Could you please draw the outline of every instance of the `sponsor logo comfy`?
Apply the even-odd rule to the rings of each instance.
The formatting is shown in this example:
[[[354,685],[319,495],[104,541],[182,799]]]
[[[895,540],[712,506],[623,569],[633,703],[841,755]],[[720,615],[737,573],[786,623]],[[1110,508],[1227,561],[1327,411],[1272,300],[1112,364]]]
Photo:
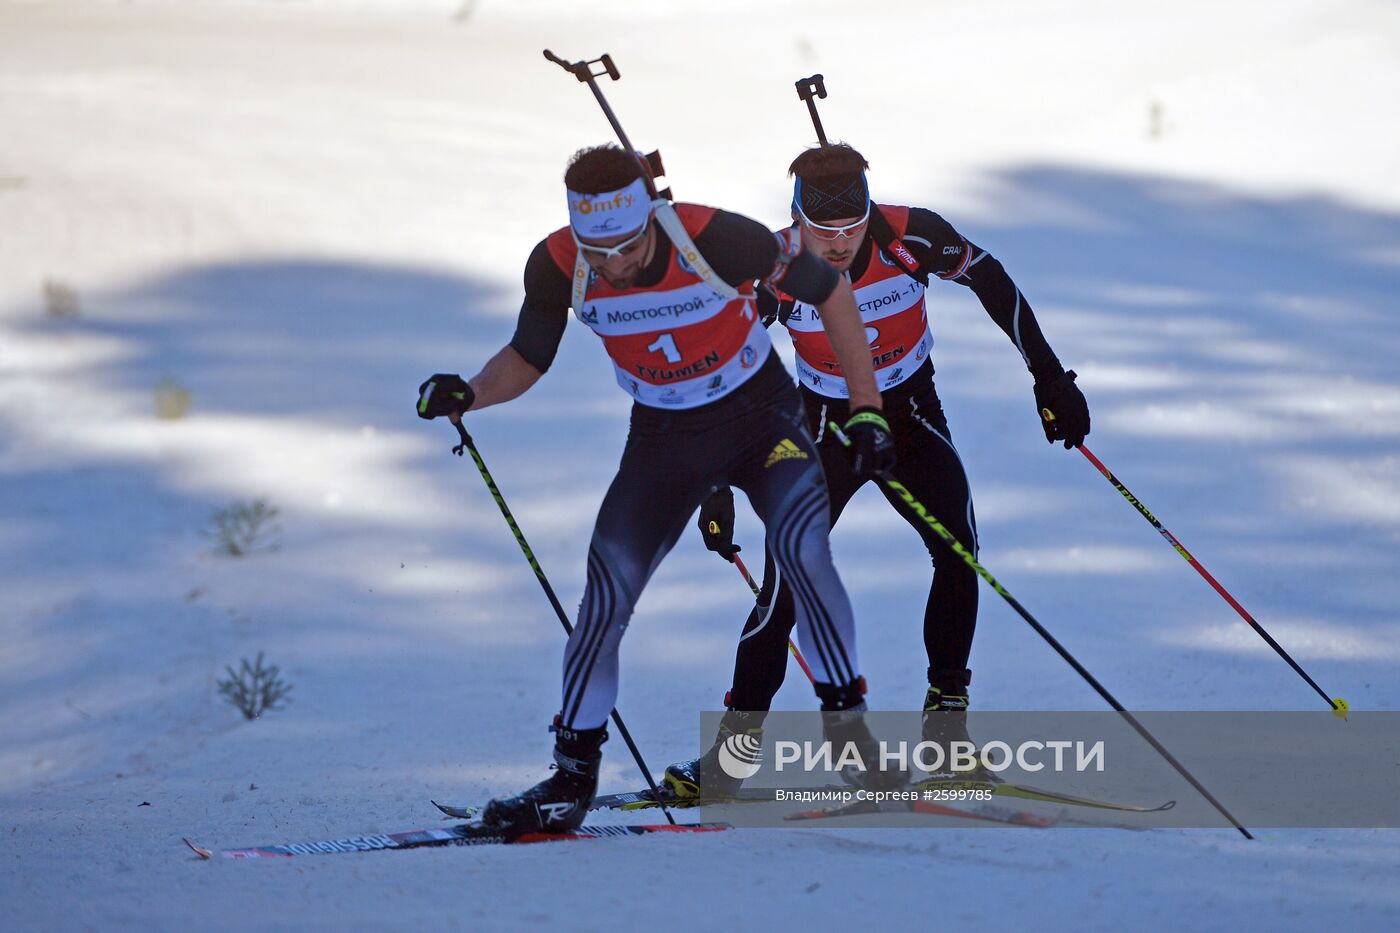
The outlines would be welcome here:
[[[613,210],[630,208],[636,199],[632,194],[620,191],[613,194],[611,198],[600,200],[592,198],[570,198],[569,203],[570,209],[582,215],[586,216],[596,213],[601,213]]]

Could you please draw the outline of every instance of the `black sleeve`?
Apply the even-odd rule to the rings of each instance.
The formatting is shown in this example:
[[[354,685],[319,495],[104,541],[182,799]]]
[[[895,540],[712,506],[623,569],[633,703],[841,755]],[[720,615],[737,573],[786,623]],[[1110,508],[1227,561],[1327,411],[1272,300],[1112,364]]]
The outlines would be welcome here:
[[[826,262],[800,250],[800,239],[784,231],[776,235],[752,219],[725,211],[718,211],[695,239],[695,245],[718,275],[731,285],[738,287],[745,283],[755,281],[781,286],[782,290],[805,302],[816,305],[824,302],[836,287],[838,273]]]
[[[918,262],[927,284],[932,275],[971,288],[992,320],[1011,338],[1036,381],[1060,375],[1063,368],[1041,331],[1032,309],[999,261],[964,238],[940,215],[922,208],[911,208],[906,232],[902,240]]]
[[[509,344],[523,359],[542,373],[547,371],[555,358],[568,318],[568,311],[572,297],[570,277],[561,271],[549,252],[545,241],[541,241],[535,248],[526,264],[524,275],[525,294],[515,332]]]
[[[1011,338],[1037,382],[1057,376],[1063,371],[1063,367],[1042,333],[1032,309],[1000,262],[990,254],[967,242],[968,258],[965,268],[956,276],[949,279],[972,289],[993,321]]]
[[[772,233],[760,223],[744,216],[718,209],[703,229],[693,240],[704,258],[721,278],[732,286],[739,287],[745,283],[764,279],[771,273],[778,258],[779,246]]]
[[[921,208],[911,208],[903,242],[917,261],[926,284],[930,275],[951,280],[965,269],[968,260],[969,245],[950,223],[933,211]]]

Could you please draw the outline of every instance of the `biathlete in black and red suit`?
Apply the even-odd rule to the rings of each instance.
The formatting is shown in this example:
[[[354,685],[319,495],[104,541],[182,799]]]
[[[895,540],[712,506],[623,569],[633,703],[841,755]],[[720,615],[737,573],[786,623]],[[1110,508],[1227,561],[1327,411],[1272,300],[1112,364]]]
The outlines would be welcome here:
[[[811,663],[823,710],[862,710],[863,704],[850,603],[833,566],[828,545],[829,506],[818,453],[804,425],[799,392],[774,352],[757,308],[756,282],[785,291],[820,309],[833,351],[850,383],[851,416],[843,420],[855,441],[853,459],[841,466],[868,476],[893,464],[893,448],[850,285],[827,263],[805,249],[796,230],[775,234],[753,220],[711,208],[651,200],[639,161],[615,146],[602,146],[577,152],[565,175],[571,223],[537,245],[525,269],[525,297],[514,338],[468,382],[453,374],[437,374],[420,386],[419,415],[452,417],[513,399],[531,387],[551,365],[572,307],[574,315],[602,338],[621,388],[634,398],[629,435],[619,468],[600,508],[587,557],[587,581],[575,628],[564,653],[561,710],[555,722],[555,775],[518,795],[490,801],[482,819],[506,833],[569,831],[580,824],[595,793],[605,727],[618,692],[618,645],[645,584],[702,500],[718,487],[739,486],[765,523],[767,550],[795,595],[790,620]],[[835,717],[846,731],[832,738],[870,743],[858,716]]]
[[[1076,447],[1089,432],[1089,413],[1072,371],[1066,373],[1043,335],[1032,309],[998,260],[963,237],[939,215],[926,209],[875,204],[869,199],[865,158],[849,145],[837,144],[804,151],[789,167],[795,180],[790,233],[799,233],[807,250],[827,260],[852,283],[897,451],[892,475],[975,555],[978,541],[970,488],[935,389],[925,289],[935,278],[972,288],[990,317],[1010,337],[1033,378],[1037,412],[1048,410],[1055,420],[1040,419],[1048,439]],[[968,666],[978,609],[977,572],[881,485],[884,495],[920,534],[935,567],[922,622],[929,677],[924,704],[925,737],[930,740],[965,737],[963,716],[930,716],[967,710],[971,672]],[[851,402],[844,371],[824,334],[821,310],[781,286],[765,293],[760,309],[787,326],[793,341],[808,426],[818,443],[828,489],[833,526],[849,500],[869,477],[852,474],[842,444],[826,426],[846,420]],[[794,599],[785,568],[767,559],[760,596],[742,631],[720,739],[739,731],[756,733],[786,675],[788,638],[794,624]],[[697,796],[703,783],[716,795],[733,789],[734,780],[711,766],[715,752],[669,767],[664,780],[679,796]],[[733,502],[727,489],[705,501],[698,521],[708,547],[733,561]]]

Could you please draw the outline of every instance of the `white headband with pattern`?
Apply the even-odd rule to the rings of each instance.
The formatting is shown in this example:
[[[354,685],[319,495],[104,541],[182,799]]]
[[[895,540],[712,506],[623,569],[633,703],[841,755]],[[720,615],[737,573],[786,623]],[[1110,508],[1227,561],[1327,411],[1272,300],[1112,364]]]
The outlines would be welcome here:
[[[615,237],[635,232],[644,226],[652,210],[652,203],[644,181],[640,177],[619,190],[597,194],[585,194],[567,190],[571,227],[578,236],[597,239]]]

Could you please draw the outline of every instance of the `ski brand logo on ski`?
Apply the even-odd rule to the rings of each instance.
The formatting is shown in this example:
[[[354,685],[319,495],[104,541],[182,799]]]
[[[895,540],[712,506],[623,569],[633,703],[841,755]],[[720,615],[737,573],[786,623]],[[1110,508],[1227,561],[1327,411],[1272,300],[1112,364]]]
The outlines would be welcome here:
[[[764,465],[766,469],[783,460],[792,459],[809,459],[809,455],[788,438],[778,443],[770,453]]]

